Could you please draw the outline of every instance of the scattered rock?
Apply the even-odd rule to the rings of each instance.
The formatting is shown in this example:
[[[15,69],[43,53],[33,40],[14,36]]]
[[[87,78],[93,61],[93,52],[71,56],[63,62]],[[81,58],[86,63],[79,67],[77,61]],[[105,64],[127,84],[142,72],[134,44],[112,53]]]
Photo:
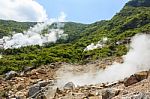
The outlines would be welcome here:
[[[63,89],[60,89],[56,87],[57,80],[55,76],[57,77],[54,72],[56,71],[57,64],[50,64],[53,65],[55,69],[51,69],[48,65],[48,67],[40,67],[24,74],[23,76],[17,75],[17,77],[11,76],[7,78],[11,79],[9,80],[0,79],[0,87],[3,92],[4,89],[5,93],[4,91],[3,93],[5,97],[8,97],[8,99],[24,99],[28,98],[35,99],[149,99],[150,95],[146,93],[150,92],[149,87],[150,74],[147,73],[149,72],[141,72],[137,73],[126,79],[117,83],[105,83],[81,86],[77,86],[76,89],[73,82],[69,82],[64,85]],[[140,82],[139,83],[132,86],[132,84],[136,83],[138,82]],[[83,67],[81,70],[80,68],[76,70],[82,71]],[[132,92],[139,92],[137,93],[129,94]],[[129,87],[124,87],[126,86],[131,86]],[[138,81],[144,80],[141,82]]]
[[[42,94],[37,95],[35,99],[49,99],[44,95],[46,94],[40,93]]]
[[[102,99],[111,99],[119,94],[120,90],[114,89],[105,89],[107,90],[103,90],[102,93]]]
[[[139,92],[135,93],[128,94],[122,97],[122,99],[150,99],[150,93],[146,93]]]
[[[144,71],[140,72],[139,72],[135,74],[134,74],[138,81],[140,81],[148,78],[148,71]]]
[[[60,94],[59,92],[60,90],[56,87],[49,87],[46,93],[46,97],[49,99],[55,99],[55,97],[57,93]]]
[[[139,72],[135,74],[130,76],[130,77],[125,79],[124,82],[124,84],[126,87],[136,83],[140,81],[148,78],[148,71],[142,71],[144,72]]]
[[[34,67],[26,66],[23,68],[23,72],[25,72],[25,73],[32,70]]]
[[[41,86],[39,87],[44,87],[48,85],[49,83],[49,82],[45,80],[43,81],[38,82],[38,84]]]
[[[62,94],[62,91],[58,88],[56,88],[56,93],[61,94]]]
[[[24,96],[16,96],[16,98],[14,99],[26,99],[26,97]]]
[[[91,96],[93,97],[88,97],[88,99],[102,99],[102,97],[98,96]]]
[[[89,97],[95,96],[95,95],[89,92],[87,95]]]
[[[31,97],[32,96],[39,91],[40,91],[40,85],[38,84],[36,84],[32,86],[29,88],[28,96]]]
[[[18,85],[17,90],[19,91],[25,88],[24,87],[23,85],[22,85]]]
[[[48,66],[52,69],[58,68],[58,66],[59,66],[63,63],[59,62],[55,62],[57,63],[52,63]]]
[[[34,75],[31,75],[31,79],[38,79],[38,76],[36,74],[32,74]]]
[[[137,78],[133,75],[128,78],[124,79],[124,85],[127,87],[138,82]]]
[[[76,87],[75,86],[72,82],[67,82],[69,83],[65,84],[66,85],[62,88],[65,90],[72,90]]]
[[[9,71],[9,72],[5,74],[5,80],[9,80],[14,77],[18,75],[18,73],[14,71]]]
[[[46,74],[46,71],[42,69],[37,70],[37,72],[41,74]]]

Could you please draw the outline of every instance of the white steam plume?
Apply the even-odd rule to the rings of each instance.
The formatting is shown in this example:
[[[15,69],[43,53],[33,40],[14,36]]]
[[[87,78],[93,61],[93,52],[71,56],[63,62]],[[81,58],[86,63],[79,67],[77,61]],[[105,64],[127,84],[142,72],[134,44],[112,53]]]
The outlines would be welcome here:
[[[60,76],[60,79],[58,79],[58,85],[60,86],[65,84],[68,82],[72,82],[76,85],[85,85],[101,83],[111,82],[115,82],[119,80],[123,79],[130,76],[131,75],[137,72],[148,70],[150,69],[150,35],[146,34],[141,34],[133,37],[130,45],[130,49],[128,53],[124,56],[123,55],[124,63],[120,64],[121,63],[115,63],[104,70],[99,70],[95,72],[94,72],[89,69],[90,70],[85,72],[87,73],[80,73],[78,72],[74,73],[74,70],[69,70],[65,69],[66,71],[61,74],[62,76],[58,75]],[[71,68],[70,66],[69,68]],[[73,66],[72,68],[74,68]],[[95,68],[94,66],[93,68]]]
[[[106,42],[107,42],[108,38],[107,37],[103,37],[105,38],[102,38],[102,40],[98,41],[97,44],[94,45],[94,43],[92,43],[85,48],[84,51],[95,50],[93,49],[102,48],[104,47]]]
[[[43,23],[39,23],[33,27],[29,29],[29,30],[22,33],[17,33],[10,37],[11,36],[7,37],[3,37],[0,41],[3,41],[3,45],[4,49],[13,48],[18,48],[23,46],[36,45],[40,45],[40,47],[43,43],[52,42],[56,42],[58,38],[59,39],[62,35],[63,37],[63,30],[60,29],[61,26],[63,26],[63,23],[60,22],[65,22],[65,17],[66,17],[64,13],[61,13],[61,16],[55,19],[50,19]],[[57,29],[52,29],[48,30],[48,33],[46,34],[42,34],[41,31],[46,28],[53,23],[56,22],[58,23]]]

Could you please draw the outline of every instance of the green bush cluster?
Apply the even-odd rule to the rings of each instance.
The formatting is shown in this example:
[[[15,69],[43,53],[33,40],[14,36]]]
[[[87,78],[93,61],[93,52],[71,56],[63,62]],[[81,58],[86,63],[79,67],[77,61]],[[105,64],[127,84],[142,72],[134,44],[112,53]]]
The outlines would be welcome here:
[[[9,21],[4,20],[0,20],[0,38],[2,38],[4,36],[12,35],[12,32],[21,33],[26,30],[30,28],[31,27],[32,27],[36,24],[38,23],[34,22],[19,22],[8,20]]]

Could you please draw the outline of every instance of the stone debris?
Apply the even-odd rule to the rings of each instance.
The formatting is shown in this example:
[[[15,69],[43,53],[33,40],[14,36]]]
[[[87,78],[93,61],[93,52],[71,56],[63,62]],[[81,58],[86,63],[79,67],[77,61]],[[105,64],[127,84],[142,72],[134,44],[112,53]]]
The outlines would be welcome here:
[[[72,82],[67,82],[69,83],[65,84],[66,85],[62,88],[65,90],[72,90],[76,87],[75,86]]]
[[[119,94],[120,90],[116,89],[113,89],[109,88],[102,91],[102,99],[111,99]]]
[[[150,95],[150,71],[143,71],[135,74],[124,80],[113,83],[101,83],[93,85],[77,86],[75,86],[73,82],[69,82],[65,84],[62,88],[59,88],[55,85],[57,80],[56,79],[55,73],[60,66],[56,66],[59,65],[57,64],[62,65],[61,63],[58,63],[54,64],[50,64],[50,66],[42,66],[36,69],[31,70],[27,71],[20,76],[19,73],[17,73],[13,71],[11,71],[6,74],[5,79],[1,78],[0,79],[0,99],[149,99]],[[83,65],[82,69],[79,65],[80,68],[75,69],[78,71],[82,71],[86,70],[88,69],[85,69]],[[95,67],[100,66],[98,65],[94,65]],[[86,64],[85,67],[87,67]],[[67,65],[69,64],[64,64]],[[97,70],[92,70],[95,71]]]
[[[9,71],[9,72],[5,74],[5,80],[9,80],[14,77],[18,75],[18,73],[14,71]]]
[[[131,93],[126,95],[121,98],[123,99],[150,99],[150,93],[147,93],[138,92],[134,93]]]
[[[125,79],[124,82],[124,84],[126,87],[136,83],[140,81],[148,78],[148,71],[141,71],[143,72],[139,72],[135,74],[130,76],[130,77]]]
[[[38,84],[36,84],[32,86],[29,88],[29,91],[28,96],[30,97],[37,93],[39,90],[40,92],[40,85]]]

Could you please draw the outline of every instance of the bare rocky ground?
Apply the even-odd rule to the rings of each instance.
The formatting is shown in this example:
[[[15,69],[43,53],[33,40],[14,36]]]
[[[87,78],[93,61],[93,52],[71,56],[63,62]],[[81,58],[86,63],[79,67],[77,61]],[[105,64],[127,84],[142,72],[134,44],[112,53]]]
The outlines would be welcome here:
[[[145,71],[138,73],[135,74],[130,77],[116,83],[110,83],[112,84],[105,83],[101,83],[92,85],[76,86],[71,82],[69,82],[61,88],[57,88],[56,84],[55,86],[56,81],[59,77],[58,72],[63,71],[65,71],[64,65],[69,66],[71,65],[75,68],[66,68],[71,71],[74,70],[74,72],[78,71],[79,72],[87,72],[88,70],[95,71],[106,68],[106,66],[110,65],[115,61],[122,63],[123,62],[121,58],[115,58],[111,59],[98,60],[85,65],[75,65],[64,63],[54,63],[46,66],[42,66],[36,69],[31,70],[29,69],[24,72],[20,73],[13,72],[8,75],[4,77],[0,77],[0,99],[28,99],[26,98],[33,99],[150,99],[150,71]]]

